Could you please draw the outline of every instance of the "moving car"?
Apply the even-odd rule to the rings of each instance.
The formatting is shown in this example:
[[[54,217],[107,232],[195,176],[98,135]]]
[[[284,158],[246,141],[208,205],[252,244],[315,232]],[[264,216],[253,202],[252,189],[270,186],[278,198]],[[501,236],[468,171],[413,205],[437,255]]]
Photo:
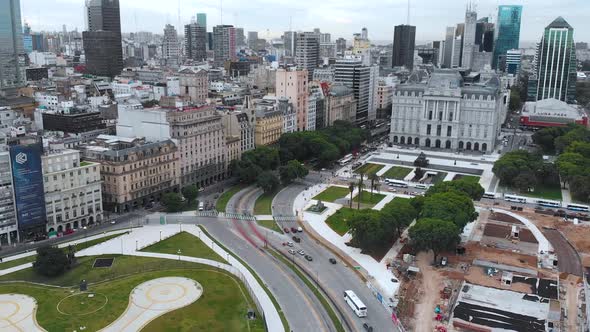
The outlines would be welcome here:
[[[292,237],[292,238],[294,242],[299,243],[301,242],[301,239],[299,237],[295,236]]]
[[[336,264],[337,262],[335,258],[330,258],[329,261],[331,264]]]
[[[290,233],[290,231],[288,227],[284,227],[283,230],[285,233]]]
[[[296,252],[292,249],[289,249],[288,252],[293,255],[295,255]]]
[[[304,256],[305,254],[304,250],[301,250],[297,251],[298,254]]]
[[[291,232],[296,233],[297,232],[297,228],[293,227],[290,228]]]
[[[309,255],[305,255],[305,259],[308,261],[312,261],[314,259]]]
[[[294,246],[293,242],[287,242],[287,246],[292,247]]]
[[[303,232],[303,231],[302,227],[298,227],[297,230],[299,232]]]

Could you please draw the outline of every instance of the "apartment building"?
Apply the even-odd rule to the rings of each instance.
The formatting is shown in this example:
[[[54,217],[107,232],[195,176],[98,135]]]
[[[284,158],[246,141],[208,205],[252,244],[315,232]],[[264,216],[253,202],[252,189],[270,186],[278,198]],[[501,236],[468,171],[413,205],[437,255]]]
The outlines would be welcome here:
[[[256,100],[255,103],[256,116],[255,135],[255,146],[264,146],[277,143],[283,131],[284,122],[283,119],[283,113],[277,106],[276,102],[273,100]]]
[[[195,104],[204,104],[208,95],[208,75],[206,70],[200,69],[186,68],[178,72],[179,85],[180,87],[180,95],[186,98],[191,102]]]
[[[288,68],[279,68],[276,72],[276,86],[275,91],[277,97],[286,97],[293,105],[294,110],[297,115],[297,130],[302,131],[307,129],[308,111],[308,70],[299,70],[294,67],[290,67]]]

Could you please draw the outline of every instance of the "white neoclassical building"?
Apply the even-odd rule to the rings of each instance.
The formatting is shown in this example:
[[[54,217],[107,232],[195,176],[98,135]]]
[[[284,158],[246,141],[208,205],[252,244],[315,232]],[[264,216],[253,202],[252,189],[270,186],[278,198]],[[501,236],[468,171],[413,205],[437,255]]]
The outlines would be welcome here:
[[[489,152],[493,150],[503,122],[506,116],[507,94],[502,90],[499,78],[495,74],[485,73],[485,77],[478,73],[470,74],[465,81],[458,70],[446,69],[444,70],[435,70],[429,77],[421,72],[416,72],[411,75],[407,83],[397,85],[394,91],[391,124],[390,140],[393,144],[402,145],[410,145],[431,148],[455,150],[467,150]]]

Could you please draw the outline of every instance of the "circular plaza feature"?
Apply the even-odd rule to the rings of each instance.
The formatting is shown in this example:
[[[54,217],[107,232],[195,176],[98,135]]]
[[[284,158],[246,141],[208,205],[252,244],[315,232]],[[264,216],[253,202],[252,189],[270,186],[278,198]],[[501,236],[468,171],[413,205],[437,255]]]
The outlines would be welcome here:
[[[202,294],[203,290],[201,285],[192,279],[179,277],[165,277],[148,281],[141,284],[134,288],[130,295],[129,305],[123,314],[114,322],[102,330],[106,332],[115,331],[139,331],[150,322],[160,316],[168,312],[176,310],[191,304],[198,300]]]
[[[40,327],[36,321],[35,315],[37,306],[37,303],[35,299],[29,296],[18,294],[0,294],[0,331],[5,331],[9,332],[16,331],[29,331],[33,332],[46,331]]]
[[[61,314],[79,316],[88,315],[96,312],[103,308],[108,303],[108,299],[105,295],[98,293],[85,292],[81,293],[73,294],[62,299],[57,305],[57,309]]]

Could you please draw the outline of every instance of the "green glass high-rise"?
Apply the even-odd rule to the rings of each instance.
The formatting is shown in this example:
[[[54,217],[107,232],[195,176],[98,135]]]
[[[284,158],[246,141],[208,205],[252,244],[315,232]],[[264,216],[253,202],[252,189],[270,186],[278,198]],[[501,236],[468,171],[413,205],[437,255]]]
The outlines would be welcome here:
[[[503,5],[498,7],[498,16],[495,29],[495,34],[494,51],[492,63],[492,68],[497,69],[502,61],[505,60],[506,54],[508,50],[519,48],[520,28],[521,24],[522,6],[518,5]]]
[[[0,3],[0,90],[6,90],[23,86],[25,81],[24,68],[24,53],[21,21],[20,8],[20,0],[2,0]]]
[[[196,22],[198,26],[205,28],[206,31],[207,27],[207,14],[205,13],[197,13],[196,18]]]
[[[554,98],[569,103],[575,103],[576,93],[577,66],[574,40],[573,36],[574,30],[562,17],[558,17],[550,24],[545,29],[544,34],[538,46],[537,53],[535,59],[534,76],[529,79],[528,99],[533,101]]]

